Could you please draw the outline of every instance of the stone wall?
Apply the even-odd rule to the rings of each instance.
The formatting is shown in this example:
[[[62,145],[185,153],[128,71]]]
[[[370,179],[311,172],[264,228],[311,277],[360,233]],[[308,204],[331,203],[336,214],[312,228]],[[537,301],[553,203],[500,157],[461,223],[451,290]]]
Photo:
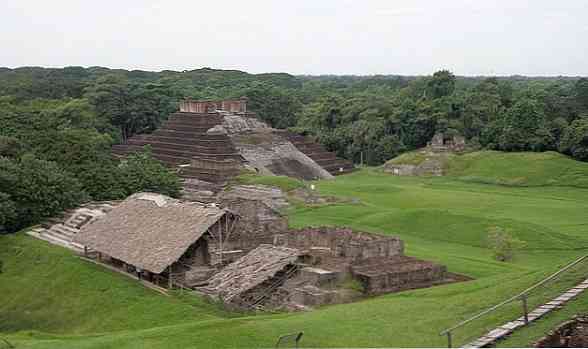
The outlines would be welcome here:
[[[385,164],[384,167],[384,172],[399,176],[415,176],[416,174],[416,170],[417,166],[415,165],[390,164]]]
[[[212,113],[221,110],[229,112],[238,113],[243,113],[247,112],[247,98],[243,97],[244,98],[233,100],[223,100],[219,101],[203,100],[189,100],[191,99],[184,100],[179,103],[179,107],[181,112],[199,113]]]
[[[571,348],[575,347],[577,348],[588,347],[588,316],[584,315],[585,316],[577,316],[570,320],[565,322],[552,331],[551,331],[544,337],[532,345],[532,347],[543,348]]]
[[[232,187],[218,194],[218,202],[223,206],[240,216],[238,224],[231,238],[231,245],[236,249],[250,250],[261,244],[273,242],[273,235],[288,231],[288,221],[286,216],[282,215],[280,211],[288,206],[284,193],[280,189],[259,185],[244,185]]]
[[[372,295],[417,288],[428,287],[441,282],[447,277],[447,270],[445,266],[405,256],[398,256],[388,260],[386,264],[376,263],[364,265],[352,266],[352,275],[361,282],[364,288],[365,293]]]
[[[344,259],[349,261],[355,263],[374,258],[386,258],[404,254],[404,246],[403,241],[396,237],[375,234],[362,232],[356,232],[347,228],[339,228],[321,227],[319,228],[310,228],[290,231],[286,234],[278,237],[279,243],[313,253],[315,252],[330,255],[331,257]]]
[[[462,136],[457,136],[447,137],[442,133],[436,133],[433,137],[429,143],[428,141],[428,146],[432,151],[437,152],[461,152],[465,150],[465,138]]]

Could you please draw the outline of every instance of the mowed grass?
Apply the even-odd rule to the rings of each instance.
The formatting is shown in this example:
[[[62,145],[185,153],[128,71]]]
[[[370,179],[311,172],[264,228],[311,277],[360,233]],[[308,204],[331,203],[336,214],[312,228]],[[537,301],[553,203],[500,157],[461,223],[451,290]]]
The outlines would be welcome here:
[[[448,153],[429,155],[424,154],[420,151],[406,152],[388,162],[392,164],[418,165],[430,157],[438,159],[443,165],[446,175],[461,181],[512,186],[570,186],[584,188],[588,188],[588,163],[576,161],[562,154],[551,151],[540,153],[522,152],[512,153],[493,151],[480,151],[467,153],[460,155]]]
[[[300,180],[293,178],[285,176],[264,176],[248,173],[250,174],[242,174],[234,179],[234,184],[249,185],[263,185],[277,187],[281,189],[285,192],[291,191],[299,188],[304,187],[304,183]]]
[[[360,199],[360,203],[346,203],[312,207],[297,207],[290,214],[291,226],[345,225],[362,230],[398,235],[405,241],[407,254],[444,263],[450,271],[474,277],[472,281],[375,297],[357,303],[328,306],[311,312],[280,314],[242,314],[228,313],[191,295],[167,297],[151,291],[124,277],[79,260],[69,252],[23,235],[0,237],[0,257],[5,263],[5,273],[0,275],[0,331],[21,348],[187,348],[272,347],[279,335],[299,331],[305,332],[302,344],[307,347],[425,347],[446,346],[446,339],[437,335],[441,330],[513,295],[553,272],[575,258],[588,252],[588,190],[575,187],[540,186],[524,188],[466,182],[449,178],[414,178],[390,176],[371,169],[366,169],[329,181],[315,182],[321,194]],[[528,244],[526,249],[518,253],[512,262],[505,263],[494,261],[486,245],[487,228],[497,225],[506,228]],[[543,335],[545,329],[555,325],[568,315],[588,311],[588,295],[583,295],[559,312],[545,318],[501,345],[521,346]],[[455,332],[454,343],[461,344],[520,314],[520,304],[512,304]],[[588,267],[582,266],[531,299],[531,307],[586,277]]]
[[[530,186],[542,186],[546,185],[563,186],[571,186],[588,188],[588,163],[576,161],[566,156],[556,152],[531,153],[527,152],[515,153],[509,153],[493,151],[481,151],[450,157],[448,175],[457,177],[464,180],[495,184]]]

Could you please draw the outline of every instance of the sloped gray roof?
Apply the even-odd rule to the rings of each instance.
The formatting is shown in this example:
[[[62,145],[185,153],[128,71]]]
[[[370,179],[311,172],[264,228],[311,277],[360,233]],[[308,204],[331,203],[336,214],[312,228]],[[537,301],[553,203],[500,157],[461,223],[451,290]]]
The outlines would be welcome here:
[[[220,297],[223,301],[227,302],[267,280],[271,278],[278,272],[296,261],[301,254],[299,250],[291,248],[262,244],[236,261],[230,264],[209,279],[208,285],[199,290],[203,292]]]
[[[204,233],[228,211],[214,207],[205,206],[199,203],[183,202],[159,194],[147,193],[139,193],[131,196],[124,201],[104,216],[83,226],[79,233],[75,235],[74,241],[95,250],[106,254],[142,269],[156,273],[160,273],[180,258],[190,246],[196,242]]]

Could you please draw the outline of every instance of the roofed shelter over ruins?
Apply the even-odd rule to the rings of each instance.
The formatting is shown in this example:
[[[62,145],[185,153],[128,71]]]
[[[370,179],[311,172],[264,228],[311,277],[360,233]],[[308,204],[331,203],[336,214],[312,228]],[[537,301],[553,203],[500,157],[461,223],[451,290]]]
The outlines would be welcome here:
[[[225,256],[222,244],[228,240],[238,218],[228,210],[192,202],[184,202],[154,193],[139,193],[128,198],[112,210],[104,217],[84,226],[75,238],[76,242],[95,252],[100,261],[105,261],[148,279],[159,279],[160,275],[169,280],[173,277],[175,283],[188,284],[208,277],[214,270],[213,265],[222,263]]]

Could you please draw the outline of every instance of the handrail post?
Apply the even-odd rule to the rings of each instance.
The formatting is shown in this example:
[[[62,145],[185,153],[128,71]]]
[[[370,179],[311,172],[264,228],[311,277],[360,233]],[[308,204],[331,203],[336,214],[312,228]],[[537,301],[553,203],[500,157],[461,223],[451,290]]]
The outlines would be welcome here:
[[[447,335],[448,343],[448,347],[451,348],[452,344],[451,331],[455,330],[489,313],[490,313],[503,306],[518,300],[522,301],[524,317],[523,318],[525,324],[529,324],[528,299],[528,295],[533,291],[539,287],[554,279],[568,270],[582,262],[588,259],[588,254],[578,258],[544,279],[528,288],[518,294],[475,315],[467,319],[462,321],[455,325],[439,333],[440,336]]]
[[[528,316],[528,310],[527,299],[527,295],[525,294],[521,296],[522,306],[523,304],[523,309],[524,321],[525,325],[528,325],[529,321]]]

